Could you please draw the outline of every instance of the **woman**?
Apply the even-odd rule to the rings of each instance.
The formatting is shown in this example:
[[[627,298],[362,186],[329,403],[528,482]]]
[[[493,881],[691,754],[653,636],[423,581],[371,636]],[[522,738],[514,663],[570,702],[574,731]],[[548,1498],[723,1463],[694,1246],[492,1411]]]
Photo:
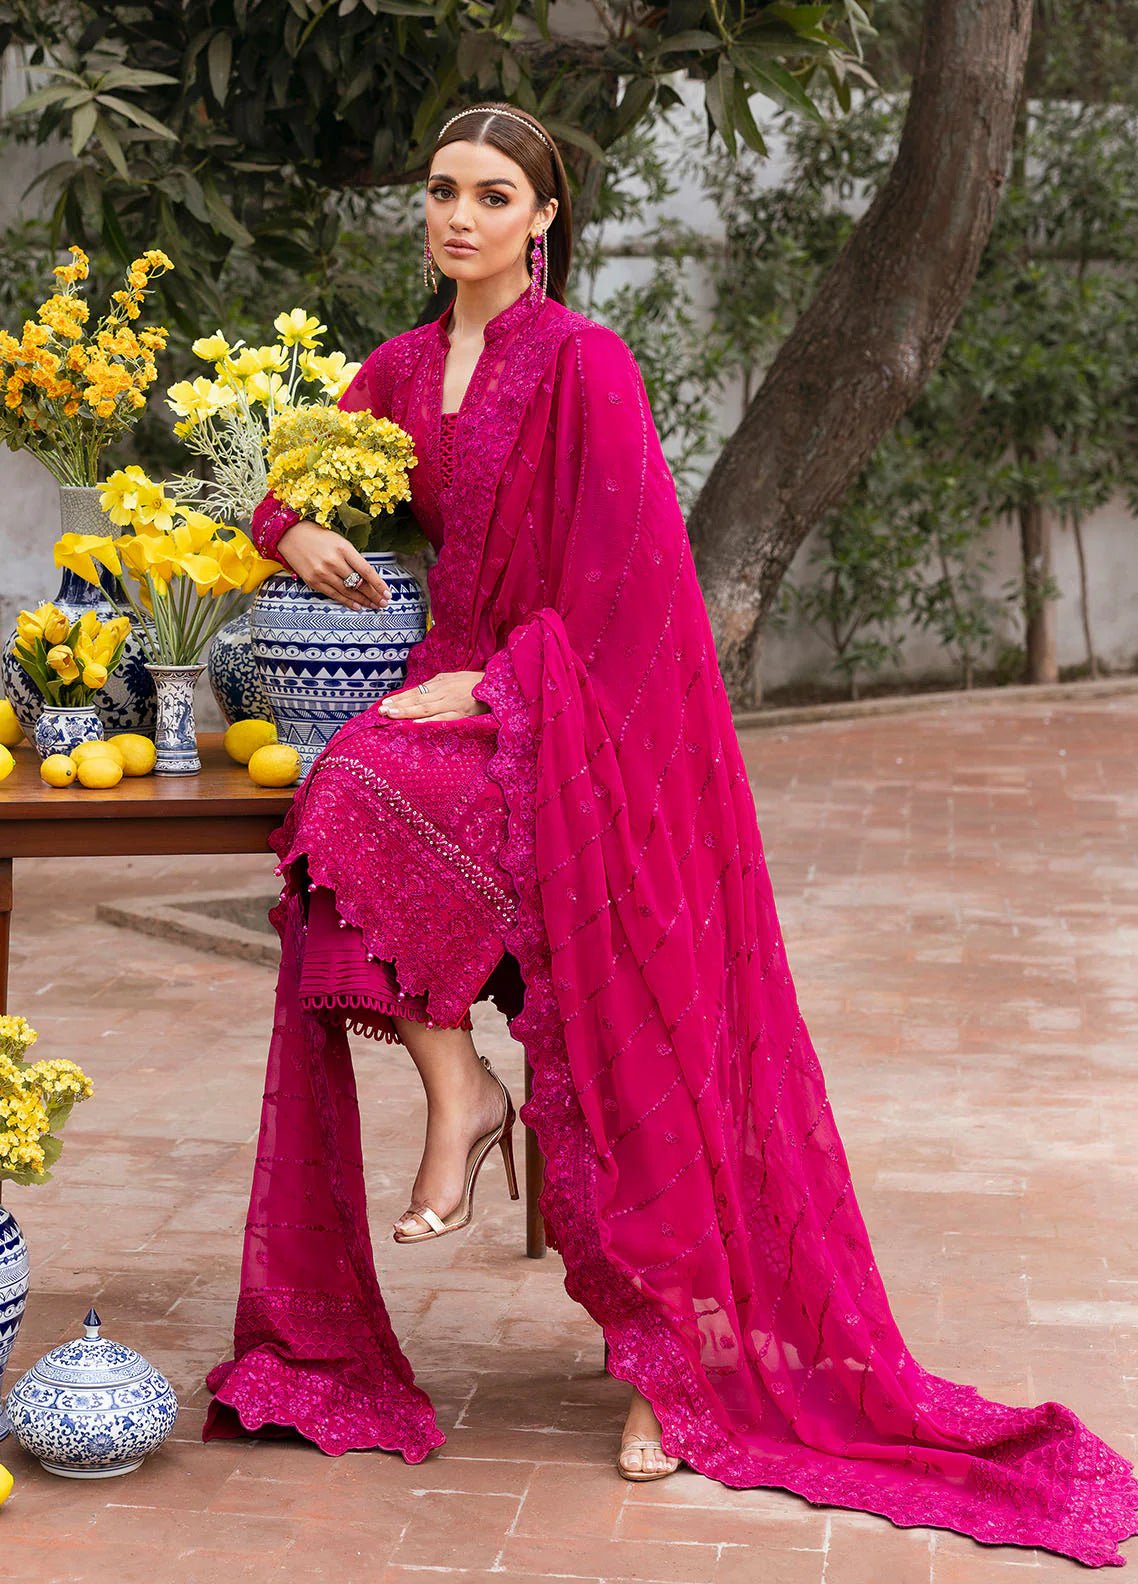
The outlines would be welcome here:
[[[1043,1546],[1093,1564],[1122,1563],[1116,1543],[1138,1531],[1138,1488],[1129,1465],[1059,1403],[1010,1408],[923,1370],[906,1348],[889,1308],[787,963],[750,791],[681,514],[634,359],[616,334],[563,306],[570,255],[569,194],[553,138],[528,114],[499,104],[462,111],[442,128],[427,178],[425,260],[457,279],[454,309],[379,346],[342,400],[392,417],[415,437],[414,510],[440,554],[428,577],[435,625],[409,655],[405,686],[343,727],[321,753],[273,842],[286,883],[272,917],[282,939],[282,960],[232,1359],[214,1369],[204,1437],[297,1430],[330,1452],[378,1445],[418,1462],[445,1439],[391,1328],[372,1263],[347,1027],[407,1044],[430,1105],[425,1151],[397,1237],[419,1239],[465,1224],[473,1171],[496,1142],[507,1159],[513,1106],[470,1042],[470,1003],[492,998],[525,1048],[534,1086],[521,1116],[535,1131],[547,1166],[540,1206],[569,1291],[604,1328],[610,1372],[634,1388],[619,1467],[628,1477],[661,1477],[680,1463],[733,1487],[779,1486],[827,1503],[1003,1542]],[[382,606],[387,591],[347,542],[285,511],[269,496],[256,517],[259,545],[333,599]]]

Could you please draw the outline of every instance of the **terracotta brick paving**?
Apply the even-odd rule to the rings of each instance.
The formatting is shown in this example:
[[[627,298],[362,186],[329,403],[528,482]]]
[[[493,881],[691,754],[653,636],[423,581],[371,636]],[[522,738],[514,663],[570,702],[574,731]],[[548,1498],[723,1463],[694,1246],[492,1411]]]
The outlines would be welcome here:
[[[603,1374],[598,1330],[563,1290],[560,1258],[525,1259],[521,1216],[492,1162],[480,1181],[474,1228],[438,1244],[399,1249],[386,1240],[416,1167],[424,1117],[418,1079],[401,1049],[356,1039],[378,1262],[395,1325],[438,1411],[448,1444],[416,1467],[381,1452],[331,1459],[302,1443],[200,1444],[205,1370],[227,1353],[274,986],[272,971],[119,930],[94,920],[99,898],[274,886],[270,854],[213,867],[199,860],[20,863],[11,1004],[41,1031],[40,1053],[81,1058],[96,1078],[97,1096],[73,1116],[57,1177],[42,1189],[6,1192],[32,1246],[33,1289],[11,1377],[78,1327],[95,1300],[108,1333],[141,1349],[170,1376],[183,1406],[175,1436],[139,1473],[102,1483],[65,1482],[42,1473],[10,1438],[0,1449],[18,1484],[0,1519],[0,1570],[6,1583],[398,1584],[626,1580],[700,1584],[1032,1584],[1075,1577],[1077,1564],[1025,1548],[981,1546],[955,1534],[812,1505],[781,1490],[733,1491],[689,1471],[641,1488],[620,1480],[611,1465],[628,1388]],[[799,995],[824,1066],[863,1210],[898,1321],[920,1362],[1010,1402],[1065,1401],[1126,1456],[1138,1457],[1138,1159],[1138,781],[1138,699],[949,708],[923,714],[746,731],[744,741]],[[521,1096],[522,1054],[491,1007],[476,1013],[475,1038]]]

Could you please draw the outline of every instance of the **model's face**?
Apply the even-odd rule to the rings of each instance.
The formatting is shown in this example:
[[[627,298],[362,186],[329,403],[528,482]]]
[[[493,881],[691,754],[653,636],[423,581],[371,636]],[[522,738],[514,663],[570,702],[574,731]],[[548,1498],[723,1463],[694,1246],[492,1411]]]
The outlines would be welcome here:
[[[529,178],[515,161],[491,146],[459,140],[446,145],[435,154],[427,181],[426,216],[431,253],[442,272],[458,280],[481,280],[503,272],[526,271],[525,251],[530,237],[546,230],[558,208],[556,198],[535,211],[536,195]]]

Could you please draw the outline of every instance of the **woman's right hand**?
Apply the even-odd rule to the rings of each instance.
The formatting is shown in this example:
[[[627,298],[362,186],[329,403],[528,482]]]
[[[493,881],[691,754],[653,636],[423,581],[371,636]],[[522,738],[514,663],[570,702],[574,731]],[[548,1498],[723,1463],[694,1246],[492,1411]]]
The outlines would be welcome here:
[[[302,519],[282,534],[278,543],[289,564],[310,588],[331,598],[353,610],[382,609],[390,602],[390,590],[384,580],[344,536],[309,519]],[[363,581],[351,589],[345,587],[343,579],[353,570],[359,573]]]

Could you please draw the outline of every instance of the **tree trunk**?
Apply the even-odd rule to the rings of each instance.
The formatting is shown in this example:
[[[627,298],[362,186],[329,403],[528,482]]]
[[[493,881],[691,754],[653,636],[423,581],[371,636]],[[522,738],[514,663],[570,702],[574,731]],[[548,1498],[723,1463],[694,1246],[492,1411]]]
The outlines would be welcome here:
[[[1031,683],[1050,683],[1058,680],[1056,629],[1056,602],[1047,594],[1052,578],[1052,525],[1043,503],[1032,495],[1020,502],[1019,513],[1024,582],[1026,680]]]
[[[1087,563],[1081,516],[1077,511],[1071,520],[1078,562],[1080,611],[1084,635],[1090,678],[1097,679],[1100,674],[1091,621]]]
[[[991,228],[1005,173],[1031,29],[1032,0],[926,0],[920,53],[896,163],[776,357],[738,429],[722,451],[690,515],[689,528],[728,693],[738,706],[751,704],[756,631],[794,554],[818,518],[841,498],[883,437],[915,398],[939,359],[953,324],[969,293]]]

